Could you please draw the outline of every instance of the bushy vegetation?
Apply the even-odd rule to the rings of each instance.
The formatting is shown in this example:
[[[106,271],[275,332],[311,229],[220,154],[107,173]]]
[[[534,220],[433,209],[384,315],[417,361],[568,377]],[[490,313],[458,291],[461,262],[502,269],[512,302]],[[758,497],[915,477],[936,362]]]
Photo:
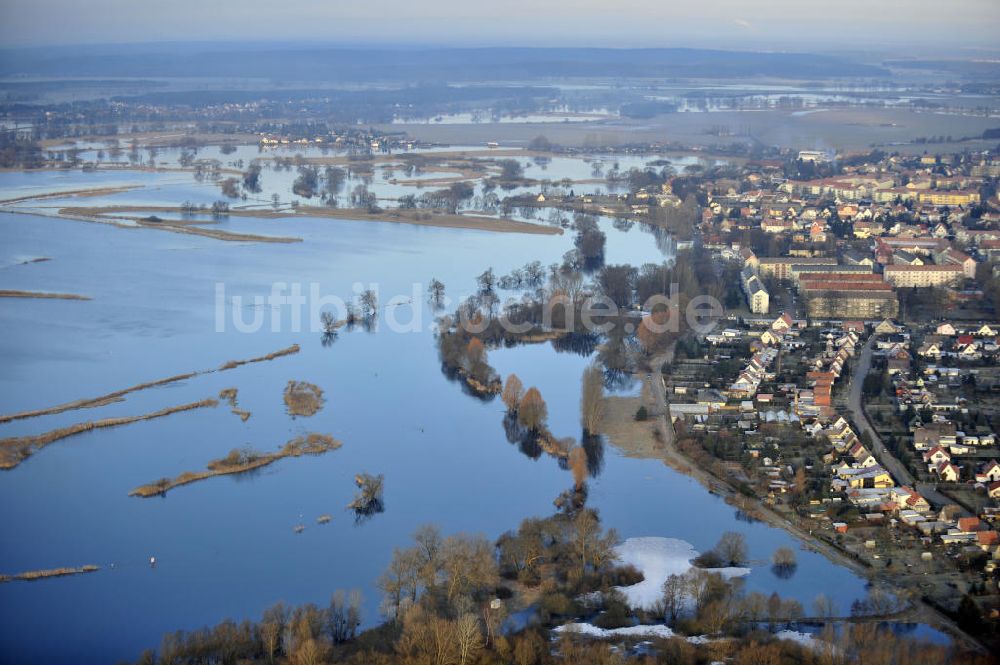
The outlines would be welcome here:
[[[620,663],[694,665],[718,661],[744,665],[772,664],[839,665],[855,662],[899,665],[956,662],[985,665],[987,658],[957,653],[949,660],[949,649],[898,635],[874,624],[848,625],[840,629],[827,628],[813,648],[775,638],[772,631],[794,623],[805,611],[797,601],[743,590],[743,581],[696,568],[666,579],[661,602],[649,610],[635,611],[618,588],[643,581],[636,569],[617,565],[614,550],[618,535],[601,527],[596,511],[581,509],[544,518],[529,518],[494,542],[480,535],[460,534],[445,537],[434,525],[421,526],[414,534],[411,546],[396,549],[378,585],[384,596],[380,607],[386,623],[359,634],[363,603],[360,593],[336,591],[325,608],[310,604],[293,608],[279,603],[265,611],[259,622],[226,620],[212,628],[167,634],[158,652],[146,651],[137,662],[143,665],[222,663],[317,665],[328,663],[430,665],[610,665]],[[665,621],[682,635],[671,639],[605,641],[548,632],[555,626],[580,619],[608,629]],[[514,631],[502,628],[510,613],[530,606],[536,618],[527,627]],[[642,655],[629,656],[631,644],[644,641]],[[695,643],[683,638],[683,634],[713,636]],[[833,616],[830,607],[816,609],[820,616]]]

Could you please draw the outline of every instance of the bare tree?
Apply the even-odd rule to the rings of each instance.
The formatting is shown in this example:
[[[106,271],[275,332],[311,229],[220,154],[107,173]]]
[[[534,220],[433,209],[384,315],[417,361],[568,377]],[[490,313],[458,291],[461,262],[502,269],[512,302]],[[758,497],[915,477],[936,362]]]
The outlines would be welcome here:
[[[466,665],[474,661],[485,645],[479,620],[474,614],[467,613],[458,618],[455,624],[455,637],[458,647],[458,665]]]
[[[747,561],[747,547],[745,539],[743,535],[736,532],[728,531],[723,534],[715,547],[715,551],[726,565],[733,566],[741,565]]]
[[[446,581],[447,597],[450,602],[460,595],[474,595],[485,589],[493,589],[498,579],[498,572],[496,562],[493,555],[494,547],[492,543],[482,536],[472,536],[464,534],[459,534],[445,539],[442,546],[442,568]]]
[[[573,520],[571,527],[571,539],[570,544],[573,552],[580,562],[580,575],[584,574],[589,566],[599,568],[615,557],[614,548],[618,540],[617,532],[613,529],[603,532],[596,514],[593,510],[580,510]]]
[[[588,476],[587,457],[586,452],[581,446],[576,446],[570,450],[568,461],[569,467],[573,475],[575,487],[577,491],[581,490]]]
[[[399,620],[404,612],[405,608],[411,605],[417,599],[419,568],[419,558],[415,549],[411,548],[400,549],[396,548],[388,567],[379,578],[376,583],[384,595],[382,606],[382,612],[388,619]]]
[[[824,594],[820,593],[815,598],[813,602],[813,607],[817,617],[824,618],[831,618],[835,616],[835,601]]]
[[[325,650],[322,644],[314,639],[306,639],[297,647],[291,655],[289,660],[292,665],[321,665],[325,662],[326,658]]]
[[[430,282],[428,288],[428,297],[429,301],[435,309],[439,309],[443,306],[445,297],[445,285],[440,281],[434,278]]]
[[[492,293],[495,289],[497,280],[494,272],[492,268],[489,268],[476,278],[480,293]]]
[[[442,567],[442,555],[443,539],[437,526],[432,524],[421,525],[414,533],[413,538],[416,543],[415,548],[418,566],[418,577],[426,589],[436,584]]]
[[[786,623],[791,623],[800,619],[804,616],[804,612],[802,604],[798,600],[792,599],[784,599],[781,604],[781,614]]]
[[[327,611],[328,631],[332,643],[339,644],[350,640],[354,638],[361,619],[361,593],[354,589],[348,598],[342,590],[336,590],[331,598],[330,606]]]
[[[501,397],[509,412],[516,412],[523,397],[523,385],[517,375],[512,373],[507,378]]]
[[[396,651],[403,662],[433,665],[457,665],[459,657],[455,622],[432,615],[419,605],[406,612],[402,633],[396,643]]]
[[[525,393],[518,407],[518,421],[524,427],[535,432],[541,431],[545,426],[547,419],[547,406],[537,388],[531,387]]]
[[[371,289],[366,289],[359,295],[359,300],[362,316],[366,319],[372,319],[376,316],[378,308],[378,297],[377,292]]]
[[[664,615],[670,625],[674,625],[684,605],[685,594],[683,580],[679,575],[672,574],[667,577],[662,586]]]
[[[269,621],[263,621],[260,627],[261,640],[263,644],[268,663],[273,663],[279,642],[281,633],[281,627],[276,623]]]
[[[772,557],[772,571],[780,578],[787,578],[791,577],[797,567],[796,555],[791,548],[783,546],[776,549]]]
[[[760,592],[755,591],[748,594],[743,602],[743,612],[748,620],[756,624],[764,620],[767,616],[767,605],[768,597]]]
[[[336,334],[338,328],[341,326],[342,322],[338,321],[332,313],[325,311],[321,313],[320,318],[324,333],[328,335],[332,335]]]

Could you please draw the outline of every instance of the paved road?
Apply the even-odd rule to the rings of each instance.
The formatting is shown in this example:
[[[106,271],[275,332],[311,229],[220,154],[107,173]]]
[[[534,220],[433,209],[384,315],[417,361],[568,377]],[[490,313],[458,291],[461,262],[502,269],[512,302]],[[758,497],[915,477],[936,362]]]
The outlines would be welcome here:
[[[675,344],[671,344],[669,348],[662,354],[653,358],[650,363],[652,369],[649,380],[657,406],[662,409],[661,422],[661,428],[663,432],[665,445],[669,451],[675,452],[675,443],[676,437],[670,412],[669,403],[666,391],[664,377],[660,370],[664,364],[673,361]]]
[[[891,452],[887,450],[878,434],[872,426],[863,408],[862,401],[863,397],[862,392],[863,383],[871,368],[873,347],[877,337],[873,334],[863,347],[859,356],[855,359],[854,368],[848,385],[848,408],[852,421],[859,433],[868,432],[872,442],[872,452],[883,467],[891,473],[897,483],[910,486],[914,485],[914,480],[908,469]]]

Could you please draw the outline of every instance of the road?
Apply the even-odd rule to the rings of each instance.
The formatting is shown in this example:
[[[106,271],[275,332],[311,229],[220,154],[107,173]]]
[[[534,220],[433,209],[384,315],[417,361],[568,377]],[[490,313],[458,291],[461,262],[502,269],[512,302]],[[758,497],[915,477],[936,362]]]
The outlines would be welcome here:
[[[664,353],[653,358],[650,363],[652,369],[648,380],[650,384],[656,401],[656,405],[662,409],[661,424],[665,446],[672,453],[676,453],[675,442],[676,436],[671,416],[668,398],[666,393],[665,380],[661,370],[664,364],[673,362],[676,343],[674,341]]]
[[[860,435],[866,431],[871,438],[871,451],[879,462],[894,478],[898,484],[913,486],[914,480],[908,469],[891,452],[887,450],[864,410],[862,402],[863,396],[862,391],[864,380],[871,368],[873,349],[876,339],[876,335],[871,335],[854,362],[854,368],[848,386],[848,401],[847,406],[852,421]]]

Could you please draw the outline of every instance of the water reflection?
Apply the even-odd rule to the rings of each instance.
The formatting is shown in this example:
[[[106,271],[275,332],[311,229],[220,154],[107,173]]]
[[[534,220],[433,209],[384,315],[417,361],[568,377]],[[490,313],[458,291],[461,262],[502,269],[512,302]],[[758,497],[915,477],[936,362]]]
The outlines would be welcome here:
[[[776,563],[771,566],[771,572],[778,578],[784,580],[790,579],[794,576],[797,569],[797,563]]]
[[[600,474],[604,466],[605,444],[604,440],[602,436],[585,433],[581,440],[581,444],[586,454],[588,474],[592,478],[597,478]]]
[[[592,332],[571,332],[551,341],[553,350],[563,353],[572,353],[584,357],[588,357],[596,351],[601,341],[601,337],[598,333]]]

